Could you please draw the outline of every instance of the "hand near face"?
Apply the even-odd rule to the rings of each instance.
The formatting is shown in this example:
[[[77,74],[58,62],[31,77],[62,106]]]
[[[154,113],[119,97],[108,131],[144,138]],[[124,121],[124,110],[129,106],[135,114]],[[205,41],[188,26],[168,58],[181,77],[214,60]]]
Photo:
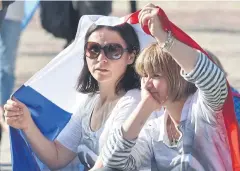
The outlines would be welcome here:
[[[157,37],[162,34],[163,31],[160,17],[158,15],[158,10],[159,10],[156,6],[152,4],[148,4],[143,8],[139,14],[139,22],[142,26],[147,25],[152,36]]]
[[[146,103],[147,107],[151,107],[153,111],[158,110],[160,110],[162,106],[161,105],[158,101],[154,98],[149,90],[151,89],[151,86],[154,86],[152,84],[144,80],[146,79],[142,78],[141,81],[141,97],[142,101],[145,101],[145,105]]]
[[[17,100],[18,99],[13,98],[13,99],[8,100],[6,104],[4,106],[5,114],[4,112],[5,119],[7,124],[12,127],[17,129],[21,129],[23,130],[27,129],[29,125],[32,121],[32,119],[30,113],[28,109],[24,104]]]

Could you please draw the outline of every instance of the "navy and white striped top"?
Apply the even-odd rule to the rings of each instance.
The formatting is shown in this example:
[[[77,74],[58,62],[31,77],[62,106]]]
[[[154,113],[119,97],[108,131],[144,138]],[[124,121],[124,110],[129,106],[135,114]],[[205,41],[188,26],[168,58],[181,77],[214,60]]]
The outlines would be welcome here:
[[[226,80],[223,72],[214,64],[203,53],[199,52],[199,58],[195,67],[191,72],[186,74],[182,70],[181,74],[186,80],[195,84],[198,89],[195,93],[188,98],[184,105],[181,116],[181,120],[178,129],[182,134],[176,146],[171,146],[168,137],[166,126],[167,114],[163,113],[160,117],[155,118],[148,121],[142,130],[137,140],[128,141],[123,138],[121,128],[116,129],[112,135],[109,138],[102,151],[101,155],[104,165],[110,167],[126,171],[147,169],[152,170],[170,171],[180,170],[184,171],[188,170],[209,171],[232,171],[232,166],[230,152],[227,136],[221,109],[227,96],[227,89]]]

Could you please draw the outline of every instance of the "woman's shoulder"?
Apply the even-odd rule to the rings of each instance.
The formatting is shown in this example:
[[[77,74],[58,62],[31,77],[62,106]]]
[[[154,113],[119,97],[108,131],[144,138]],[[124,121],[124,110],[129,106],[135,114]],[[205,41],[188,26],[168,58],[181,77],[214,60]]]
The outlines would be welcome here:
[[[81,110],[82,112],[83,108],[85,110],[92,108],[91,107],[94,103],[98,95],[99,94],[86,94],[78,93],[76,96],[76,103],[74,107],[74,111],[78,111]]]
[[[79,104],[80,102],[83,103],[89,101],[93,101],[97,96],[99,94],[96,93],[92,94],[94,93],[89,93],[85,94],[81,93],[78,93],[76,96],[76,100]]]
[[[133,89],[126,92],[126,94],[122,97],[121,98],[119,101],[122,102],[127,102],[125,101],[134,102],[139,102],[141,99],[141,91],[138,89]]]
[[[118,101],[114,108],[114,111],[122,111],[121,113],[125,113],[123,111],[128,111],[127,114],[130,111],[135,110],[133,109],[137,106],[141,99],[141,94],[139,89],[132,89],[125,93],[126,94],[122,96]]]

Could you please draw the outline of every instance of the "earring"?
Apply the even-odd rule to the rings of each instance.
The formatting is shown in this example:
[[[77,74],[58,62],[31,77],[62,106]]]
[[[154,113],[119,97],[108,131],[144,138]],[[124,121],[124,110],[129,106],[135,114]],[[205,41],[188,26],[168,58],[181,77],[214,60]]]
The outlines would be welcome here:
[[[130,55],[129,58],[129,60],[131,60],[136,56],[134,55]]]

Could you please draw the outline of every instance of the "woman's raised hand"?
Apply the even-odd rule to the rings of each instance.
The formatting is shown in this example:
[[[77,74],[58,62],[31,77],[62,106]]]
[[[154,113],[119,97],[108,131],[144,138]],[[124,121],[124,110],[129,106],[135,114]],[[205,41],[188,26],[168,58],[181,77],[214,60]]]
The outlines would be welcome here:
[[[22,103],[15,98],[13,96],[13,98],[8,100],[6,104],[4,106],[4,110],[5,110],[4,114],[5,118],[7,124],[12,127],[18,129],[26,130],[33,121],[31,117],[30,113],[27,107]]]
[[[164,33],[162,26],[161,21],[158,15],[158,11],[159,9],[154,5],[150,3],[151,4],[148,4],[144,7],[143,8],[140,12],[138,18],[139,18],[139,22],[142,26],[147,25],[152,36],[155,36],[153,37],[157,38],[162,35],[163,31]]]

